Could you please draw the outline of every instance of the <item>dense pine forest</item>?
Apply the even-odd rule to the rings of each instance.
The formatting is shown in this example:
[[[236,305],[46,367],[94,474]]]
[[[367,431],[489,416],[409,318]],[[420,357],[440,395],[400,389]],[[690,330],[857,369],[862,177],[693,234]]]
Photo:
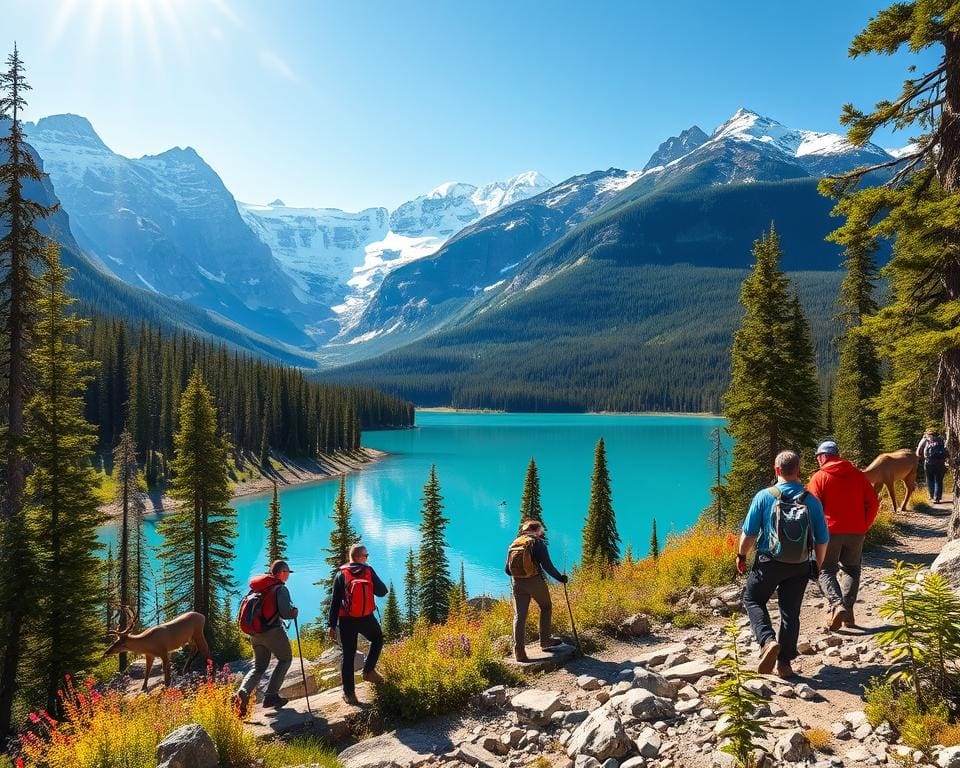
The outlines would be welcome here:
[[[123,429],[128,426],[151,482],[162,478],[172,453],[180,397],[194,368],[200,370],[217,406],[218,428],[224,432],[236,452],[248,452],[262,458],[270,451],[297,458],[312,458],[324,452],[359,449],[361,429],[412,426],[414,418],[412,405],[372,389],[335,386],[308,381],[301,370],[269,362],[187,334],[165,334],[158,328],[144,323],[134,329],[122,320],[99,315],[84,329],[81,345],[89,358],[101,362],[85,394],[86,419],[97,426],[100,447],[105,449],[115,445]]]

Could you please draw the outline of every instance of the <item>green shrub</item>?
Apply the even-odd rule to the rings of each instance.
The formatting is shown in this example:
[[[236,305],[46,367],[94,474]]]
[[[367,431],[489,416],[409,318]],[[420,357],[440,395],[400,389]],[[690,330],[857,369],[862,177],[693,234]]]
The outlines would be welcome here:
[[[885,507],[878,514],[873,524],[866,534],[864,545],[864,549],[876,549],[896,542],[898,530],[895,514]]]

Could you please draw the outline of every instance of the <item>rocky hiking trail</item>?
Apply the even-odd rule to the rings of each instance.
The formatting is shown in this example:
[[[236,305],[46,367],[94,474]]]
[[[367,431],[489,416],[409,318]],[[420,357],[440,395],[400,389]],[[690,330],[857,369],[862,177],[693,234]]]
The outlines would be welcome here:
[[[757,650],[739,602],[740,583],[719,589],[695,588],[686,598],[708,616],[704,626],[688,629],[654,625],[650,634],[632,641],[610,640],[601,652],[576,658],[572,649],[528,666],[526,687],[490,689],[468,711],[407,726],[354,744],[339,755],[345,768],[377,768],[417,766],[520,768],[538,760],[538,768],[554,765],[581,768],[697,768],[733,765],[729,757],[716,751],[721,724],[708,694],[717,681],[716,661],[726,652],[722,628],[732,613],[741,629],[737,643],[748,666],[755,666]],[[873,638],[885,625],[879,614],[881,582],[893,559],[930,566],[942,549],[951,506],[948,500],[926,511],[901,512],[898,541],[865,554],[856,616],[858,628],[824,631],[826,604],[814,583],[808,587],[801,621],[801,657],[793,664],[799,676],[788,682],[771,675],[752,681],[749,686],[763,697],[765,765],[865,766],[895,763],[911,751],[895,743],[888,727],[871,728],[863,712],[862,687],[886,670],[887,660]],[[257,709],[248,727],[261,737],[306,730],[340,742],[370,727],[368,704],[352,708],[341,701],[339,687],[310,697],[315,718],[307,715],[303,699],[296,699],[276,714]],[[832,736],[823,751],[814,752],[802,732],[810,728],[826,729]],[[960,747],[941,751],[939,765],[960,768]],[[303,694],[298,669],[290,671],[288,695]],[[370,690],[358,686],[361,701],[369,701]],[[774,600],[770,610],[777,625]]]

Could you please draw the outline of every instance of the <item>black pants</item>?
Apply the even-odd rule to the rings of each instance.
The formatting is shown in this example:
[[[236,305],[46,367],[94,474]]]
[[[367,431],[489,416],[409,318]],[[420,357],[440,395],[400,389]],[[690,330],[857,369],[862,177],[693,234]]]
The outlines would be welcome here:
[[[779,661],[790,662],[798,655],[797,646],[801,605],[810,573],[810,565],[806,562],[798,564],[784,563],[760,555],[749,573],[743,595],[743,602],[749,617],[752,630],[758,643],[762,647],[769,640],[776,639],[780,645]],[[779,635],[774,632],[767,604],[776,589],[780,615]]]
[[[358,635],[363,635],[370,643],[370,648],[363,667],[363,672],[369,672],[374,670],[383,646],[383,636],[381,628],[374,614],[362,618],[340,617],[339,621],[342,652],[341,676],[344,693],[355,693],[354,670],[354,663],[357,647]]]

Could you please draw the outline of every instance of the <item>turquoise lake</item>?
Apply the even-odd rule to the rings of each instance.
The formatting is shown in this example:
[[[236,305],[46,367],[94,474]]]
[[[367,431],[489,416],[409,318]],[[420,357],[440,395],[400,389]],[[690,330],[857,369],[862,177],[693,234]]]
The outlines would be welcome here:
[[[588,504],[595,443],[601,436],[605,440],[614,509],[623,546],[630,542],[636,555],[647,555],[652,520],[656,517],[661,543],[669,532],[685,530],[709,503],[712,481],[710,431],[724,423],[718,418],[640,415],[417,413],[415,430],[364,432],[362,444],[388,452],[389,456],[346,478],[354,525],[370,552],[370,563],[387,584],[393,579],[402,601],[403,564],[410,548],[418,548],[422,489],[432,464],[436,464],[448,523],[447,536],[451,572],[456,579],[463,561],[469,594],[506,595],[510,586],[502,569],[507,547],[519,523],[519,504],[528,460],[534,456],[539,469],[542,501],[551,555],[559,569],[579,559],[581,530]],[[327,574],[324,558],[338,483],[336,479],[280,490],[283,529],[293,572],[288,583],[304,623],[317,617],[323,595],[313,583]],[[265,569],[265,521],[270,495],[237,498],[238,528],[235,568],[239,596],[244,593],[248,577]],[[147,543],[157,546],[156,519],[148,520]],[[115,538],[105,530],[104,540]]]

